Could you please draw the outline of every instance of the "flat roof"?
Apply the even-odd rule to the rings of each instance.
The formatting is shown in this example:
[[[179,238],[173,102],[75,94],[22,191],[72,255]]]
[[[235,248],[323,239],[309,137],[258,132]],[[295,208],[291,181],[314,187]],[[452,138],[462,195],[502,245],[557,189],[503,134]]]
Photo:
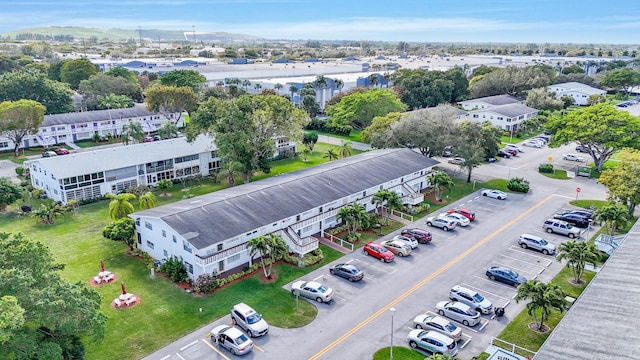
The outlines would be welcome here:
[[[279,221],[309,211],[318,211],[319,207],[353,194],[357,194],[403,176],[435,165],[439,162],[408,149],[402,148],[376,150],[329,162],[313,167],[234,187],[131,214],[132,218],[143,217],[160,218],[190,242],[196,249],[202,249],[216,243],[242,235],[262,227],[270,228]],[[335,209],[342,205],[336,204]]]
[[[521,103],[521,101],[515,97],[507,94],[497,95],[478,98],[468,100],[459,102],[464,105],[465,103],[481,101],[489,104],[494,106],[505,105],[510,104]]]
[[[514,117],[527,114],[538,111],[538,110],[519,103],[515,103],[511,104],[497,106],[494,106],[482,109],[475,110],[468,112],[471,114],[482,112],[493,112],[509,117]]]
[[[162,160],[197,154],[217,149],[211,137],[200,135],[192,143],[188,143],[185,137],[135,144],[118,146],[90,151],[76,152],[71,152],[71,154],[30,160],[30,164],[39,164],[50,171],[59,179],[80,175],[122,168]]]
[[[640,332],[637,328],[640,324],[640,307],[637,302],[640,297],[640,264],[637,260],[640,256],[640,222],[637,221],[628,233],[618,248],[608,260],[564,316],[536,354],[534,359],[550,360],[634,359],[640,359]]]
[[[86,111],[57,114],[45,115],[43,122],[40,127],[59,125],[77,124],[79,123],[111,120],[120,119],[126,119],[138,117],[159,115],[158,113],[152,112],[147,110],[145,104],[137,104],[133,107],[129,108],[105,110]]]

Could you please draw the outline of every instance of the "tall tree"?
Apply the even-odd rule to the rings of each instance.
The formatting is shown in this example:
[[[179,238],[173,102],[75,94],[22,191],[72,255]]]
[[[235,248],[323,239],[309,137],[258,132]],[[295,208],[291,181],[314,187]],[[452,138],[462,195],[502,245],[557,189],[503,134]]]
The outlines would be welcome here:
[[[116,220],[121,219],[126,217],[130,214],[134,212],[134,208],[130,201],[136,199],[136,195],[129,193],[125,193],[117,194],[109,193],[105,196],[111,200],[109,204],[109,212],[111,219]]]
[[[99,73],[99,68],[87,59],[75,59],[67,61],[63,64],[60,70],[60,81],[69,84],[72,89],[78,89],[79,86],[82,80],[89,79],[91,76]]]
[[[467,171],[467,182],[471,181],[472,170],[484,161],[484,157],[487,156],[485,149],[485,147],[493,141],[496,147],[495,139],[488,138],[484,137],[488,134],[490,135],[493,133],[489,131],[483,131],[484,124],[476,122],[464,122],[458,126],[458,128],[454,135],[455,140],[453,145],[460,157],[464,158],[464,162],[459,166]],[[488,125],[488,129],[494,126],[492,125]]]
[[[368,76],[368,80],[371,87],[376,87],[379,83],[379,74],[375,73]]]
[[[305,132],[302,139],[302,143],[311,151],[313,151],[313,149],[318,140],[318,134],[315,130],[310,132]]]
[[[341,91],[344,86],[344,81],[340,79],[334,79],[334,82],[335,86],[341,94]]]
[[[62,278],[60,271],[64,269],[64,264],[56,263],[53,255],[44,243],[32,240],[21,234],[0,233],[0,291],[3,297],[0,313],[4,314],[8,310],[5,305],[11,306],[14,314],[12,324],[9,328],[0,326],[3,339],[0,352],[9,359],[61,359],[68,358],[81,359],[84,355],[84,346],[80,340],[98,342],[103,339],[107,318],[100,310],[101,298],[97,291],[79,282],[69,283]],[[18,301],[8,300],[4,297],[14,298]]]
[[[18,158],[21,144],[24,137],[30,134],[36,134],[44,119],[45,106],[33,100],[19,100],[14,102],[8,101],[0,103],[0,134],[12,141],[14,146],[14,156]]]
[[[165,73],[160,76],[160,81],[162,85],[169,86],[177,87],[178,88],[183,87],[187,87],[192,89],[195,94],[198,94],[201,90],[203,86],[206,81],[206,77],[198,72],[194,70],[173,70]]]
[[[323,158],[327,158],[330,161],[334,160],[339,159],[340,156],[339,153],[336,148],[330,148],[326,150],[327,151],[323,154]]]
[[[159,135],[164,139],[176,138],[179,134],[179,131],[177,127],[173,122],[167,121],[163,123],[163,124],[158,130],[158,135]]]
[[[5,177],[0,177],[0,212],[3,212],[7,206],[13,203],[22,197],[22,192],[19,185],[13,184],[10,179]]]
[[[121,133],[121,138],[124,144],[127,145],[130,137],[139,143],[142,142],[145,136],[142,126],[138,121],[132,121],[123,125]]]
[[[462,70],[458,69],[453,69],[446,72],[436,71],[431,71],[420,69],[401,69],[394,74],[394,86],[398,89],[400,98],[405,105],[411,110],[416,109],[430,107],[446,103],[454,103],[465,98],[468,91],[468,82]]]
[[[342,140],[342,144],[339,148],[339,155],[342,159],[343,158],[351,156],[353,151],[352,146],[352,142]]]
[[[594,264],[599,258],[599,252],[593,243],[569,241],[560,244],[557,249],[557,261],[567,260],[568,264],[572,271],[574,278],[574,283],[579,284],[584,283],[581,279],[584,273],[586,264]]]
[[[637,71],[631,68],[625,68],[617,69],[606,73],[601,80],[600,85],[611,88],[620,90],[624,92],[625,96],[628,96],[630,89],[635,86],[640,85],[640,72]]]
[[[432,186],[434,186],[435,192],[435,199],[440,202],[441,198],[440,187],[444,187],[448,190],[449,189],[456,184],[453,181],[447,173],[443,171],[437,171],[430,174],[427,179]]]
[[[619,161],[615,167],[603,170],[598,180],[598,182],[604,185],[607,189],[609,198],[615,200],[620,201],[626,208],[629,215],[633,216],[636,207],[640,202],[640,150],[624,149],[619,154]],[[611,209],[607,209],[608,213]]]
[[[105,238],[115,241],[119,241],[124,243],[132,250],[134,249],[135,241],[135,221],[128,217],[124,217],[113,221],[104,228],[102,234]]]
[[[373,147],[380,148],[384,148],[384,141],[381,140],[383,135],[390,130],[391,124],[397,121],[401,118],[402,114],[398,112],[392,112],[384,116],[377,116],[372,119],[372,123],[361,132],[361,137],[362,141],[366,143],[370,143]]]
[[[135,72],[127,69],[123,67],[117,66],[105,72],[104,74],[108,76],[115,77],[120,77],[125,79],[131,83],[135,85],[140,86],[139,81],[137,77]]]
[[[275,83],[277,84],[274,84],[274,88],[277,92],[278,95],[280,95],[280,91],[283,87],[283,85],[279,83]]]
[[[530,280],[525,283],[518,286],[517,293],[514,299],[518,302],[522,300],[529,300],[527,307],[528,313],[533,316],[534,320],[538,325],[538,331],[543,331],[544,322],[550,315],[552,309],[555,309],[562,313],[565,308],[565,295],[558,285],[545,284],[537,280]],[[540,310],[540,320],[538,323],[537,314]]]
[[[248,245],[252,259],[257,253],[260,257],[260,259],[265,276],[268,280],[272,278],[271,270],[274,262],[282,258],[286,253],[288,249],[287,245],[280,235],[270,233],[266,235],[261,235],[250,240]]]
[[[567,112],[564,116],[559,114],[550,117],[545,128],[554,133],[551,145],[561,145],[575,142],[584,148],[593,159],[597,170],[601,171],[604,164],[615,152],[625,148],[640,148],[640,118],[625,112],[618,111],[615,107],[607,104],[598,104],[588,107]]]
[[[533,108],[540,110],[550,110],[548,111],[559,110],[564,108],[564,103],[562,100],[554,98],[553,94],[548,91],[547,88],[536,88],[538,89],[533,89],[528,92],[526,100],[526,105]]]
[[[401,112],[406,108],[392,91],[388,89],[372,89],[362,93],[356,93],[343,97],[339,103],[327,107],[325,112],[329,115],[329,123],[338,126],[350,126],[356,129],[363,129],[370,125],[374,117],[379,116],[384,116],[392,112]]]
[[[72,112],[74,109],[72,97],[73,93],[66,84],[47,79],[42,73],[36,72],[13,71],[5,74],[0,78],[0,101],[16,101],[26,99],[36,101],[40,103],[46,107],[46,114],[54,114]]]
[[[80,82],[78,92],[83,95],[82,102],[82,106],[89,110],[93,110],[100,109],[99,96],[103,97],[112,94],[119,95],[123,95],[131,99],[131,105],[135,99],[139,101],[143,100],[141,87],[136,82],[135,84],[125,78],[121,77],[108,76],[104,74],[96,74],[87,79]]]
[[[618,203],[609,203],[597,209],[592,217],[595,222],[604,224],[604,229],[606,234],[613,236],[617,230],[628,224],[631,219],[628,209],[625,205]]]
[[[516,96],[522,95],[525,91],[550,85],[555,79],[555,72],[550,66],[538,64],[526,67],[509,66],[498,69],[486,74],[478,81],[473,83],[470,90],[473,98],[504,94]]]
[[[148,110],[160,113],[168,120],[177,124],[181,119],[183,112],[190,112],[196,109],[198,97],[191,87],[180,87],[160,85],[155,85],[146,89],[145,94],[145,100]]]
[[[151,191],[147,191],[147,192],[140,196],[138,200],[139,200],[139,208],[142,209],[147,209],[154,208],[156,205],[156,200],[155,196]]]

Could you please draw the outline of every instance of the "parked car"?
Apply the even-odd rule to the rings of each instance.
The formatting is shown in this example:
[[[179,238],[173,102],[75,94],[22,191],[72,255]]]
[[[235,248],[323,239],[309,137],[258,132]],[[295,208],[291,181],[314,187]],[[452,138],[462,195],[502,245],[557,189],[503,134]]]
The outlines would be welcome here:
[[[231,310],[231,316],[232,322],[244,330],[251,337],[255,337],[262,336],[268,333],[269,327],[266,321],[262,317],[262,315],[258,313],[251,307],[244,303],[238,303]]]
[[[545,143],[549,143],[551,139],[551,136],[549,135],[539,135],[534,138],[539,139],[540,139],[544,141]]]
[[[427,313],[416,316],[413,321],[413,324],[416,329],[423,329],[429,331],[435,331],[441,333],[450,337],[456,341],[459,341],[462,337],[462,330],[457,326],[447,319]]]
[[[533,249],[541,252],[546,255],[555,253],[556,247],[555,245],[548,242],[542,238],[538,236],[529,234],[521,234],[518,240],[519,246],[525,249]]]
[[[448,163],[453,164],[460,165],[464,163],[465,161],[465,159],[461,157],[455,157],[448,160]]]
[[[470,221],[474,221],[475,219],[475,212],[470,211],[469,209],[463,208],[455,208],[447,211],[447,213],[457,213],[462,215],[469,219]]]
[[[561,213],[553,216],[554,219],[562,220],[576,227],[581,228],[588,228],[590,224],[589,219],[581,215],[573,213]]]
[[[475,309],[475,310],[484,314],[489,314],[492,310],[492,303],[477,292],[477,291],[458,285],[456,285],[450,290],[449,297],[450,300],[457,301],[461,302]]]
[[[333,266],[329,270],[332,275],[336,275],[340,277],[344,278],[351,282],[356,282],[362,280],[364,276],[364,272],[355,266],[350,264],[339,263]]]
[[[527,282],[527,279],[516,272],[508,268],[504,267],[491,267],[487,269],[486,274],[487,277],[492,280],[501,282],[518,287],[517,286],[523,283]]]
[[[507,149],[512,149],[517,151],[518,152],[524,152],[524,149],[521,147],[514,144],[508,144],[504,147]]]
[[[149,136],[148,136],[144,138],[144,142],[153,142],[154,140],[154,138]]]
[[[58,154],[56,152],[52,151],[44,151],[42,154],[42,156],[43,158],[57,156]]]
[[[158,141],[162,140],[162,137],[158,135],[154,135],[153,138],[154,141]]]
[[[461,302],[455,301],[440,301],[436,306],[436,310],[440,316],[444,316],[459,322],[466,326],[473,326],[477,325],[480,321],[480,313],[476,311],[469,306]]]
[[[412,251],[411,247],[403,242],[398,240],[390,240],[382,241],[381,244],[383,246],[394,254],[399,256],[404,257],[410,255]]]
[[[440,228],[445,231],[453,230],[456,226],[456,222],[450,219],[446,219],[434,216],[427,218],[425,224],[429,226],[439,227]]]
[[[579,215],[588,219],[591,219],[593,215],[594,214],[590,211],[585,209],[578,209],[574,210],[565,210],[559,213],[564,214],[574,214]]]
[[[412,228],[410,229],[405,229],[401,230],[401,235],[409,237],[410,236],[417,240],[420,243],[424,244],[429,242],[433,239],[431,233],[425,230],[417,228]]]
[[[67,150],[68,149],[63,148],[59,148],[55,150],[55,153],[58,155],[66,155],[71,153]]]
[[[455,221],[457,226],[465,227],[469,225],[470,224],[470,220],[464,216],[460,214],[456,213],[450,213],[446,212],[440,214],[439,217],[452,220]]]
[[[456,343],[453,339],[443,334],[434,331],[416,330],[411,330],[407,337],[407,340],[411,348],[420,348],[434,354],[447,354],[453,357],[456,356],[458,351]]]
[[[234,355],[243,355],[252,351],[254,345],[253,341],[246,336],[242,331],[237,328],[224,324],[226,325],[220,325],[212,329],[209,335],[212,343],[216,343],[225,348]]]
[[[498,160],[493,156],[487,156],[486,158],[485,156],[485,161],[488,163],[494,163]]]
[[[372,256],[378,259],[383,262],[391,262],[394,258],[394,254],[383,246],[374,242],[370,242],[363,247],[363,252],[367,255]]]
[[[536,141],[532,139],[530,139],[523,142],[523,146],[538,148],[542,148],[544,143]]]
[[[292,283],[291,290],[293,295],[300,296],[315,300],[319,303],[327,303],[331,301],[334,294],[333,289],[318,282],[312,281],[306,281],[300,280]]]
[[[518,155],[518,151],[512,148],[504,148],[506,149],[502,149],[505,151],[511,155],[511,156],[516,157]]]
[[[575,147],[575,151],[578,152],[583,153],[587,153],[590,151],[587,148],[581,145],[579,145]]]
[[[445,147],[442,153],[442,156],[445,157],[449,157],[453,156],[453,148],[452,146],[448,146],[446,147]]]
[[[403,243],[413,249],[417,248],[419,244],[417,240],[411,236],[397,235],[393,237],[393,240],[402,242]]]
[[[489,189],[487,190],[483,190],[481,193],[482,196],[494,198],[499,200],[503,200],[507,198],[507,194],[505,192],[498,190],[493,190]]]
[[[580,162],[584,162],[584,158],[581,157],[575,154],[574,154],[568,153],[570,154],[563,154],[563,160],[573,161]]]
[[[498,152],[497,156],[504,158],[510,158],[512,155],[508,152],[506,150],[500,149]]]
[[[567,236],[572,239],[580,236],[580,230],[568,223],[562,220],[554,219],[546,219],[542,226],[545,231],[549,233],[556,233]]]

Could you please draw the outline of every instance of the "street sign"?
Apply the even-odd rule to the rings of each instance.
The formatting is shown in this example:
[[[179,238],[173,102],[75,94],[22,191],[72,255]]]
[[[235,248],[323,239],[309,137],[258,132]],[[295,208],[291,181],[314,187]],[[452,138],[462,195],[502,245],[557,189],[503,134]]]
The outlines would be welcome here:
[[[579,188],[576,188],[576,192],[579,192],[577,193],[581,192],[581,188],[577,187]]]

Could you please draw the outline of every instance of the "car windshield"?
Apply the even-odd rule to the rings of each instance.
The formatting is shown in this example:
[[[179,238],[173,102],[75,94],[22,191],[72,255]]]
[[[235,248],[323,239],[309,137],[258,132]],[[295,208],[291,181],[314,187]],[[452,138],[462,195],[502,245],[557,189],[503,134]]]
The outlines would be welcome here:
[[[482,302],[484,299],[480,294],[476,293],[473,297],[473,299],[477,302]]]
[[[384,253],[388,251],[386,248],[382,247],[378,249],[380,250],[379,251],[380,253]]]
[[[262,318],[261,314],[255,313],[255,314],[248,316],[247,319],[248,324],[253,324],[259,322]]]
[[[543,245],[547,245],[548,243],[546,240],[542,239],[540,239],[540,244]]]
[[[448,331],[453,332],[458,328],[452,323],[450,322],[445,326]]]
[[[317,289],[321,292],[324,293],[329,289],[326,286],[322,285]]]
[[[574,227],[572,225],[568,224],[566,226],[567,229],[571,229]]]
[[[248,339],[243,333],[236,338],[236,343],[238,344],[242,344],[248,341]]]
[[[519,275],[515,272],[511,270],[508,270],[507,272],[510,277],[513,278],[517,278],[518,276]]]

